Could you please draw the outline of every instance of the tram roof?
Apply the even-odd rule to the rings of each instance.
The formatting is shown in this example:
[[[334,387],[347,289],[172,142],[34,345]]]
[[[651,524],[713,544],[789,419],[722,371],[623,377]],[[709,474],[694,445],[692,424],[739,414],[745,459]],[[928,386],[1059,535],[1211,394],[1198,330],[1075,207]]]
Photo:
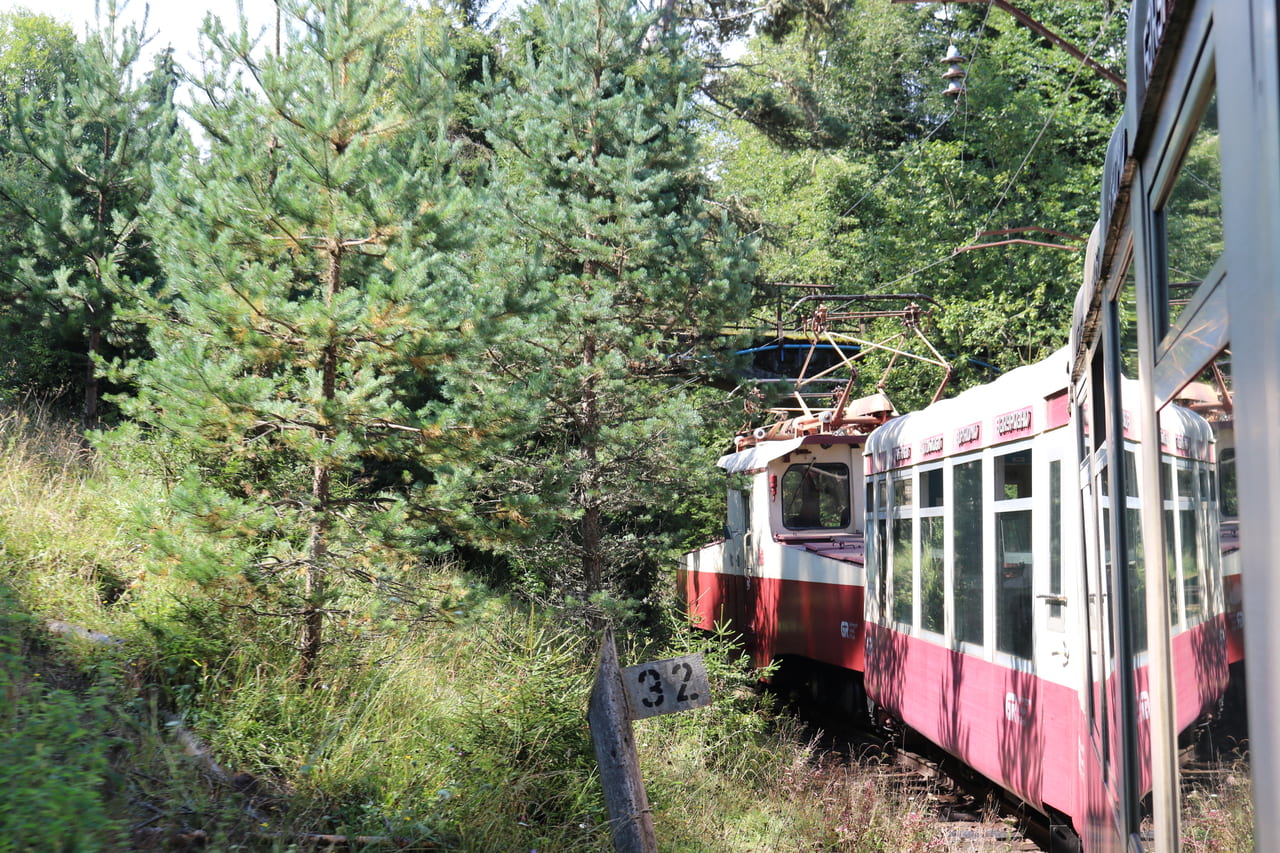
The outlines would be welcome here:
[[[873,473],[1026,438],[1069,422],[1068,380],[1072,362],[1072,348],[1066,346],[1040,362],[1015,369],[988,384],[967,390],[959,395],[889,421],[868,436],[865,454]],[[1212,428],[1203,417],[1184,407],[1169,404],[1160,411],[1160,431],[1162,450],[1177,456],[1202,459],[1211,459]],[[1123,383],[1125,436],[1134,441],[1139,435],[1136,407],[1139,390],[1136,380],[1124,379]]]
[[[849,436],[838,436],[824,433],[791,438],[765,441],[740,451],[722,456],[716,464],[730,473],[741,473],[764,469],[768,463],[784,456],[803,445],[813,445],[828,446],[837,444],[850,445],[860,445],[865,438],[859,435]]]
[[[894,419],[872,432],[868,439],[866,453],[878,470],[968,451],[1037,434],[1059,419],[1065,424],[1065,395],[1060,417],[1051,413],[1047,399],[1061,395],[1068,388],[1070,351],[1064,347],[1041,361],[1012,370],[990,383],[969,389],[956,396]]]

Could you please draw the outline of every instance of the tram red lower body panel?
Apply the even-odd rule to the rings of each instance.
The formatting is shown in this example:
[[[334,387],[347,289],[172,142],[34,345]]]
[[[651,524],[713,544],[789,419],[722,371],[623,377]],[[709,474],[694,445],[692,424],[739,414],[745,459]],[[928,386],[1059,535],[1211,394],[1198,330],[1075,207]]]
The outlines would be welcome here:
[[[1105,838],[1121,792],[1107,789],[1103,745],[1091,731],[1077,690],[1046,680],[1033,673],[998,664],[880,626],[870,624],[865,681],[868,694],[894,716],[970,766],[1038,808],[1051,807],[1070,817],[1086,839],[1086,850],[1109,849],[1106,843],[1088,843],[1088,838]],[[1176,712],[1179,731],[1190,725],[1216,701],[1226,682],[1226,659],[1222,616],[1177,635],[1173,639]],[[1150,755],[1148,672],[1144,665],[1134,673],[1141,719],[1138,734],[1140,754]],[[1113,730],[1105,753],[1118,757],[1120,747]],[[1149,760],[1140,774],[1143,791],[1151,788]],[[1115,676],[1108,680],[1108,696],[1115,696]],[[1094,707],[1103,708],[1102,692],[1095,692]]]
[[[1069,815],[1075,810],[1078,757],[1078,703],[1076,691],[1024,671],[1019,671],[872,624],[865,681],[868,694],[891,714],[974,769],[1038,807],[1048,803]]]
[[[708,630],[719,624],[727,624],[741,634],[754,661],[760,666],[783,655],[796,655],[859,672],[863,669],[864,649],[863,586],[726,574],[686,569],[680,570],[679,583],[694,625]]]

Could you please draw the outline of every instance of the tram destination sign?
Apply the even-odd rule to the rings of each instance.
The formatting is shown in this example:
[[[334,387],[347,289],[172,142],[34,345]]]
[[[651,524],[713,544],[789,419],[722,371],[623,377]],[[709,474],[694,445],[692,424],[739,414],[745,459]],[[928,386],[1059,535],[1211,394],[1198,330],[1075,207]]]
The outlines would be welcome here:
[[[711,694],[702,653],[625,667],[622,671],[622,680],[630,718],[634,720],[701,707],[711,703]]]

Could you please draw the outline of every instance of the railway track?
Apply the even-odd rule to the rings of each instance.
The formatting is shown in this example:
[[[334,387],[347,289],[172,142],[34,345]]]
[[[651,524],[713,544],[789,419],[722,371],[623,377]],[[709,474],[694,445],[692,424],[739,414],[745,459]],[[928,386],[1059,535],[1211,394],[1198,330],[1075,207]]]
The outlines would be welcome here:
[[[883,777],[893,774],[902,786],[915,786],[923,803],[928,804],[940,850],[956,853],[1032,853],[1036,851],[1072,851],[1068,836],[1061,836],[1055,844],[1053,829],[1045,816],[1009,798],[1001,789],[911,732],[866,732],[860,737],[864,744],[861,761],[869,765],[878,761],[878,771]],[[866,748],[878,743],[875,752]]]
[[[790,689],[778,694],[782,702],[804,726],[818,749],[867,770],[905,801],[914,803],[929,816],[933,829],[937,853],[1066,853],[1078,850],[1078,841],[1069,828],[1051,825],[1050,818],[1016,800],[1008,793],[908,729],[854,723],[852,714],[832,712],[830,703],[810,697],[803,689]],[[1199,733],[1197,741],[1183,749],[1180,759],[1184,798],[1194,791],[1214,791],[1239,770],[1237,748],[1244,732],[1216,723]]]
[[[937,853],[1064,853],[1077,849],[1069,844],[1075,837],[1053,829],[1047,817],[1011,799],[1003,790],[912,732],[852,723],[847,715],[833,715],[824,703],[812,701],[801,692],[789,692],[780,698],[805,727],[819,749],[866,770],[904,802],[915,803],[932,826]]]

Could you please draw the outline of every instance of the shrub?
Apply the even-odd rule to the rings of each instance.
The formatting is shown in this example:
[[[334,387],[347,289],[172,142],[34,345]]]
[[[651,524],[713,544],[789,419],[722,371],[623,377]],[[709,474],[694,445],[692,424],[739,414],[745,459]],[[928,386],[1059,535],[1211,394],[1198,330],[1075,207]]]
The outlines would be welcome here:
[[[7,589],[0,587],[0,697],[0,731],[6,733],[0,739],[0,853],[23,851],[89,851],[118,849],[122,829],[110,818],[105,789],[109,775],[108,751],[113,742],[107,692],[96,687],[83,695],[52,685],[48,666],[32,670],[27,664],[40,660],[22,639],[31,619],[19,613]]]

